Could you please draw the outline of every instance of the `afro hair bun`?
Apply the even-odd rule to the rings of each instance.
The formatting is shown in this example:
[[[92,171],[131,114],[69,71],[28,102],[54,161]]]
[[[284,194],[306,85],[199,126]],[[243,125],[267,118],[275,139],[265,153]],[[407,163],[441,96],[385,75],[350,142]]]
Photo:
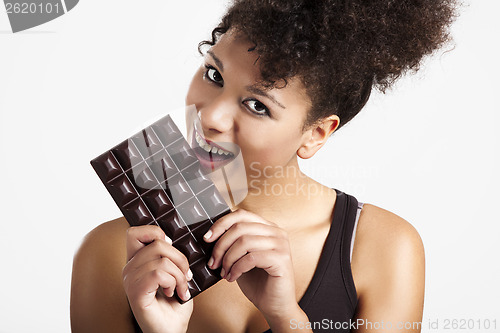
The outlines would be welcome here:
[[[423,58],[450,41],[449,27],[456,17],[457,2],[453,0],[247,0],[235,0],[231,5],[219,24],[212,32],[211,40],[200,42],[199,51],[203,45],[214,45],[222,34],[233,28],[245,34],[255,45],[255,50],[260,56],[259,62],[264,86],[272,87],[293,77],[300,77],[305,86],[313,104],[303,128],[324,117],[335,114],[342,120],[340,126],[344,125],[358,113],[366,103],[373,87],[383,92],[405,73],[417,71]]]

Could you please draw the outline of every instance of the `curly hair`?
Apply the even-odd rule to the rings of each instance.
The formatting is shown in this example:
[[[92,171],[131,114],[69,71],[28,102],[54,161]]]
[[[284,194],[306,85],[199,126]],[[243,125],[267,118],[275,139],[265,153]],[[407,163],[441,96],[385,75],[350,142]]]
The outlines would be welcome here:
[[[211,35],[211,39],[199,42],[198,51],[203,55],[202,47],[206,45],[213,46],[224,33],[233,28],[245,34],[256,47],[249,49],[258,53],[263,86],[267,88],[286,86],[288,78],[297,77],[301,79],[312,102],[312,106],[303,125],[303,130],[317,121],[332,114],[338,115],[341,121],[338,129],[351,120],[366,105],[373,87],[383,92],[407,71],[417,72],[424,56],[429,55],[450,41],[449,27],[456,17],[458,0],[251,0],[235,0]]]

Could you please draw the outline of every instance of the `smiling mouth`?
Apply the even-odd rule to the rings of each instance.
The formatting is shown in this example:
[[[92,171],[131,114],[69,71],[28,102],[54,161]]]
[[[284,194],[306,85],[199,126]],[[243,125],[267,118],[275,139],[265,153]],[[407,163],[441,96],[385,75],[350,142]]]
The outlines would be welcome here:
[[[206,172],[212,172],[227,164],[232,161],[235,157],[235,153],[231,151],[225,149],[209,140],[204,139],[198,132],[194,129],[192,137],[192,143],[191,145],[195,154],[199,160],[202,167]]]

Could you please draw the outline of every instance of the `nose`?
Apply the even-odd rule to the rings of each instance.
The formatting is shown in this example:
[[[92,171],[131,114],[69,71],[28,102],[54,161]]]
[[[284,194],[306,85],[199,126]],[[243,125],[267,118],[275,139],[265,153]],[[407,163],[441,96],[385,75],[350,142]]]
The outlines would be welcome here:
[[[229,136],[234,125],[234,117],[235,113],[234,110],[235,106],[222,94],[213,97],[211,101],[202,105],[198,112],[201,122],[202,128],[206,138],[215,141],[218,139],[221,141],[229,141]],[[225,140],[221,140],[224,136]]]

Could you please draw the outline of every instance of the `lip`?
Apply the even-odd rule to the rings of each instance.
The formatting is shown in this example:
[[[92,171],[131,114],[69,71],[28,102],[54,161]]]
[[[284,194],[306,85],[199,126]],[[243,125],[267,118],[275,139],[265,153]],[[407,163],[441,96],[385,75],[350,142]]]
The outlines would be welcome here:
[[[203,171],[208,172],[212,172],[227,164],[235,159],[236,154],[232,151],[222,147],[212,141],[206,139],[198,132],[195,129],[191,138],[191,145],[195,154],[197,157],[202,167]],[[201,148],[196,140],[196,136],[197,132],[206,142],[215,147],[220,148],[226,151],[230,151],[232,155],[222,156],[215,153],[207,152],[202,148]]]

